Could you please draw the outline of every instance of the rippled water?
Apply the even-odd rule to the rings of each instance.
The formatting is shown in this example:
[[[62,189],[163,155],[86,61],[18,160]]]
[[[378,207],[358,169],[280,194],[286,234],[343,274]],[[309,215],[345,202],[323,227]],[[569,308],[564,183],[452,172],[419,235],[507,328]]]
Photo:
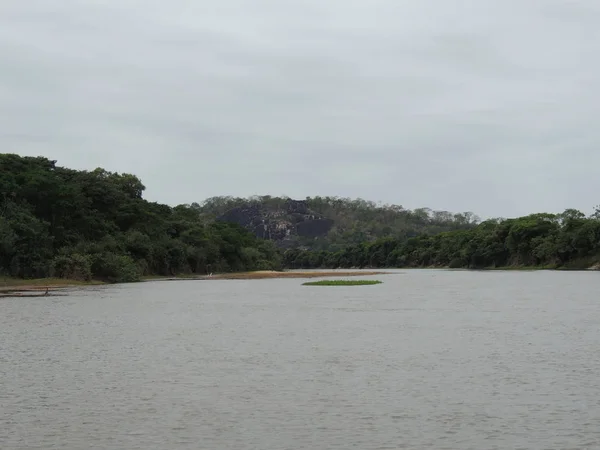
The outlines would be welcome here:
[[[408,271],[401,274],[381,276],[382,285],[359,287],[304,287],[301,280],[206,281],[156,282],[75,291],[64,297],[0,299],[0,449],[235,449],[279,450],[288,449],[567,449],[600,448],[600,273]]]

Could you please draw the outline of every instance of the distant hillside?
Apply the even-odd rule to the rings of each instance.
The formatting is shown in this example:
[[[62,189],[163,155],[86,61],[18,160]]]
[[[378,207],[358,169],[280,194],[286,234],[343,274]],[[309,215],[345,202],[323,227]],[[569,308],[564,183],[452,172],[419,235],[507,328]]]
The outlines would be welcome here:
[[[459,213],[455,214],[444,211],[433,211],[426,208],[409,210],[397,205],[382,205],[360,199],[353,199],[334,197],[308,197],[303,200],[295,200],[285,197],[257,196],[249,198],[215,197],[208,199],[201,205],[193,204],[205,220],[214,220],[239,224],[261,238],[272,240],[279,246],[285,248],[304,248],[318,250],[336,250],[355,244],[372,241],[382,238],[406,239],[423,233],[432,234],[448,231],[470,229],[478,223],[479,219],[471,213]]]

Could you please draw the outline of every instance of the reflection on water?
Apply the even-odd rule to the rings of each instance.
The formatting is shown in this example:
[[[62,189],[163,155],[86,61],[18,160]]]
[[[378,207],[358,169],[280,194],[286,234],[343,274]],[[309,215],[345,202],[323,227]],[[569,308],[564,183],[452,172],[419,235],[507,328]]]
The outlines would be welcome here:
[[[600,277],[597,273],[408,271],[402,274],[377,277],[385,284],[359,287],[305,287],[299,279],[235,281],[159,282],[96,288],[73,292],[63,298],[0,299],[0,448],[5,449],[315,449],[565,449],[600,448],[599,369]]]

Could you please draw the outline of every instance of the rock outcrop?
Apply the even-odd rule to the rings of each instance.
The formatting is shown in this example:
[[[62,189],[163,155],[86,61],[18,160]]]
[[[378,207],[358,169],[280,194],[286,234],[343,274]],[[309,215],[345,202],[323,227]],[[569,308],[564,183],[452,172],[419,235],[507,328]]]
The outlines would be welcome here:
[[[283,205],[277,206],[254,202],[231,209],[216,219],[222,221],[236,223],[246,228],[259,237],[271,240],[281,247],[291,247],[302,238],[315,238],[327,235],[333,225],[333,221],[324,217],[308,208],[306,201],[287,199]]]

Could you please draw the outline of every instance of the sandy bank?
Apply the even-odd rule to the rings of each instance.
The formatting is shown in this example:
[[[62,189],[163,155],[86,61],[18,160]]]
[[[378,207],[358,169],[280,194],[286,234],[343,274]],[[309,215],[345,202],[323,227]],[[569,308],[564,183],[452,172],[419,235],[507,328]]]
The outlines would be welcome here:
[[[389,272],[375,271],[286,271],[282,272],[274,271],[256,271],[254,272],[246,272],[222,274],[218,274],[208,278],[209,279],[235,279],[239,280],[262,279],[287,278],[312,278],[335,277],[366,276],[390,274]]]
[[[345,271],[341,270],[323,271],[271,271],[265,270],[262,271],[225,273],[210,275],[187,276],[177,277],[153,278],[146,279],[143,281],[179,281],[210,280],[242,280],[265,279],[292,278],[309,278],[340,277],[366,276],[390,274],[393,272],[373,271]]]
[[[390,272],[376,271],[353,271],[334,270],[330,271],[260,271],[218,274],[207,276],[172,277],[164,278],[149,278],[142,281],[145,281],[223,280],[243,280],[289,278],[313,278],[367,276],[391,274]],[[31,297],[49,295],[66,288],[83,287],[104,284],[100,282],[79,282],[72,280],[46,279],[26,280],[7,279],[0,281],[0,297]]]

